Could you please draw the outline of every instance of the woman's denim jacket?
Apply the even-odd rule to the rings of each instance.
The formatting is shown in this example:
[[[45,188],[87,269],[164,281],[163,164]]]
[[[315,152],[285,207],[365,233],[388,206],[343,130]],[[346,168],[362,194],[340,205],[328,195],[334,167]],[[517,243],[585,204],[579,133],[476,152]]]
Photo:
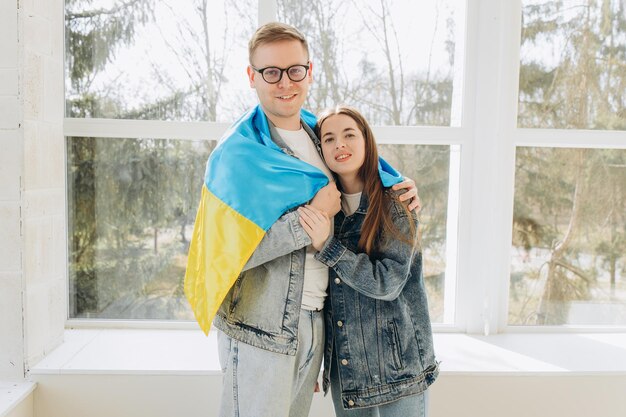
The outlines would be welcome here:
[[[213,322],[216,327],[232,338],[256,347],[283,354],[296,355],[298,329],[304,280],[305,247],[311,244],[311,239],[299,223],[298,212],[292,211],[285,214],[275,222],[265,235],[221,305]],[[270,131],[273,140],[284,152],[293,156],[294,154],[270,123]],[[319,140],[303,121],[303,126],[317,146]]]
[[[368,207],[367,197],[363,194],[357,211],[347,218],[341,211],[334,219],[335,234],[315,257],[330,267],[329,295],[325,307],[326,328],[325,365],[323,382],[324,392],[328,392],[330,367],[337,366],[341,385],[341,400],[345,409],[353,409],[387,403],[403,397],[425,391],[438,375],[438,366],[434,354],[431,325],[422,274],[422,255],[416,243],[411,245],[396,238],[383,238],[379,253],[373,258],[357,250],[361,227]],[[409,237],[410,225],[407,213],[396,199],[391,197],[392,222],[400,233]],[[337,362],[332,361],[336,354]]]

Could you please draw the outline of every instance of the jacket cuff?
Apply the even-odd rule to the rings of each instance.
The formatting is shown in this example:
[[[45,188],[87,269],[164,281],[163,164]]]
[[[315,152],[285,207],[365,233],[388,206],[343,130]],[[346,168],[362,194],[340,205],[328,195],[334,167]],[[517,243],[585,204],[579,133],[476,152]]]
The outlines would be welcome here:
[[[290,225],[293,232],[294,239],[296,244],[296,247],[301,248],[309,245],[312,243],[311,239],[302,226],[299,221],[299,215],[296,211],[292,211],[286,215]]]
[[[319,252],[314,255],[314,258],[323,263],[328,267],[332,267],[340,260],[341,256],[345,253],[347,249],[339,240],[333,236],[327,240],[323,247]]]

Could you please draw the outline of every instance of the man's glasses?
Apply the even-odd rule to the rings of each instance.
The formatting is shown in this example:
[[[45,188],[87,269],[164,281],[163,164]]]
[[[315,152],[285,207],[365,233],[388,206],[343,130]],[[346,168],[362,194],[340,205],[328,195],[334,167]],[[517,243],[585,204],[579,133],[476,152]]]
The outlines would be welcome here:
[[[293,65],[287,68],[269,67],[258,69],[252,66],[250,67],[254,70],[260,73],[262,77],[267,83],[271,84],[275,84],[279,82],[282,78],[284,72],[286,72],[289,79],[294,82],[298,82],[304,80],[307,74],[309,67],[309,62],[305,65]]]

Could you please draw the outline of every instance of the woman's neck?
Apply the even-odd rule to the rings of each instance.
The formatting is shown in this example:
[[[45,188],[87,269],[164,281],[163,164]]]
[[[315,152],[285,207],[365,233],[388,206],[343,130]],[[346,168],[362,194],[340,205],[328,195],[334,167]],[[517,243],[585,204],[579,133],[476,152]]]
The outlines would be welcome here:
[[[351,175],[347,176],[345,175],[343,176],[339,176],[339,181],[341,185],[342,191],[347,194],[355,194],[363,191],[364,185],[363,183],[357,175]]]

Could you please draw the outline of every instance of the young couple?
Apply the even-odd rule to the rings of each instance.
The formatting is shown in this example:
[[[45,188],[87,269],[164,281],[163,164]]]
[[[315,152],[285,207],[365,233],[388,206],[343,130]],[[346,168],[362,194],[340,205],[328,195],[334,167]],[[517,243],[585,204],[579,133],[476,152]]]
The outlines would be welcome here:
[[[426,390],[438,375],[422,272],[422,261],[414,210],[420,207],[414,181],[404,179],[379,157],[370,126],[357,110],[339,106],[316,117],[302,109],[313,75],[306,39],[294,27],[272,22],[257,29],[249,43],[249,65],[247,70],[250,86],[256,90],[261,104],[243,116],[222,140],[232,140],[236,131],[278,156],[259,169],[266,178],[277,187],[292,180],[291,160],[301,164],[300,186],[305,189],[316,177],[325,183],[295,210],[289,208],[267,229],[220,305],[213,322],[218,329],[219,360],[224,374],[220,416],[261,417],[308,416],[321,364],[324,359],[323,388],[326,394],[330,388],[337,416],[423,416],[427,415]],[[272,201],[273,195],[251,196],[249,205]],[[208,163],[207,174],[227,161],[216,157]]]

